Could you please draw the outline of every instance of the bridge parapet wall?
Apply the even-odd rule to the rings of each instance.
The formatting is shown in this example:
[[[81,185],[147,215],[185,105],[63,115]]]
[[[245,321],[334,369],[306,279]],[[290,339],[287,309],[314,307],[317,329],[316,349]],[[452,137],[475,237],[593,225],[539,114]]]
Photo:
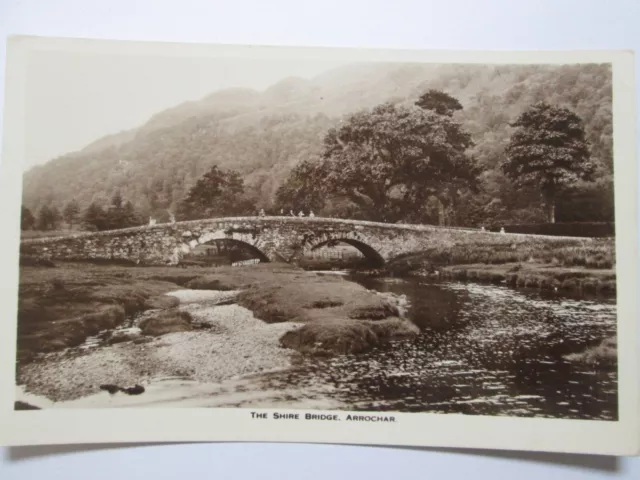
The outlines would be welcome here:
[[[342,240],[352,244],[369,256],[374,256],[386,261],[403,254],[462,243],[521,243],[532,239],[531,235],[498,234],[468,229],[458,229],[419,225],[404,225],[337,219],[285,217],[236,217],[161,224],[112,231],[83,233],[62,238],[44,238],[24,240],[21,244],[22,253],[40,258],[66,260],[125,260],[148,265],[165,265],[178,263],[183,255],[198,245],[220,239],[234,240],[250,245],[270,260],[294,261],[306,252],[330,241]],[[550,242],[570,240],[562,237],[544,237]],[[579,243],[590,239],[569,238],[573,242]]]

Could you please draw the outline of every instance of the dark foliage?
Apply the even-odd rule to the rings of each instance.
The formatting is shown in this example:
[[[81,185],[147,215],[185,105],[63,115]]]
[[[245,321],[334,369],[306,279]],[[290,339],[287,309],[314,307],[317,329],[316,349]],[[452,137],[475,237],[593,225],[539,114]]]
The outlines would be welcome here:
[[[596,187],[581,181],[564,187],[557,194],[556,221],[613,221],[611,70],[609,65],[517,66],[380,64],[351,68],[341,68],[309,81],[298,79],[283,81],[261,93],[238,89],[219,91],[197,102],[189,102],[161,112],[140,128],[100,139],[81,151],[65,155],[25,173],[23,203],[35,214],[44,206],[62,208],[75,198],[83,211],[91,204],[106,206],[115,192],[120,192],[144,218],[152,217],[167,222],[199,178],[215,163],[221,170],[234,169],[243,178],[245,195],[270,213],[317,209],[324,203],[323,213],[335,217],[361,218],[369,214],[343,195],[300,195],[310,167],[323,152],[323,140],[330,128],[340,131],[341,117],[391,101],[396,110],[419,108],[426,114],[443,115],[469,133],[472,143],[466,152],[485,170],[479,177],[480,194],[445,192],[437,202],[432,196],[415,220],[450,225],[480,225],[546,222],[538,188],[515,186],[500,168],[505,146],[514,131],[510,124],[532,105],[541,101],[573,111],[584,123],[585,140],[589,143]]]
[[[36,223],[36,228],[39,230],[55,230],[59,223],[61,218],[58,210],[55,206],[51,207],[44,205],[39,211]]]
[[[75,199],[73,199],[66,204],[63,210],[63,218],[67,223],[70,229],[72,229],[80,213],[80,207],[78,203]]]
[[[34,228],[36,224],[36,220],[30,209],[22,205],[21,214],[21,230],[30,230]]]
[[[180,203],[178,210],[179,219],[193,219],[252,214],[256,214],[253,202],[245,196],[243,180],[237,172],[232,170],[226,171],[219,169],[217,165],[213,165],[208,172],[203,175],[190,190],[184,201]]]
[[[135,210],[132,203],[124,200],[120,194],[116,193],[112,198],[111,202],[106,208],[96,203],[91,203],[84,213],[83,220],[84,227],[89,230],[110,230],[126,228],[140,225],[145,223],[141,216]]]
[[[416,105],[426,110],[431,110],[440,115],[452,116],[457,110],[462,110],[463,108],[459,101],[455,98],[442,91],[431,89],[420,97],[416,102]]]
[[[596,166],[590,161],[590,154],[581,118],[566,108],[557,107],[541,101],[528,109],[511,125],[517,129],[513,134],[506,149],[506,159],[501,165],[504,172],[518,186],[537,186],[542,193],[550,224],[555,222],[556,199],[560,191],[566,186],[575,184],[579,181],[592,181]]]
[[[345,199],[353,205],[361,218],[394,222],[401,220],[424,221],[423,209],[430,197],[438,198],[441,203],[450,203],[457,192],[475,188],[480,170],[466,153],[472,142],[469,134],[447,114],[441,114],[415,106],[405,107],[387,103],[378,106],[370,111],[363,111],[349,117],[339,129],[330,129],[326,136],[323,156],[314,162],[304,162],[294,169],[291,178],[279,192],[278,198],[289,197],[309,202],[314,208],[324,207],[323,199],[333,197]]]

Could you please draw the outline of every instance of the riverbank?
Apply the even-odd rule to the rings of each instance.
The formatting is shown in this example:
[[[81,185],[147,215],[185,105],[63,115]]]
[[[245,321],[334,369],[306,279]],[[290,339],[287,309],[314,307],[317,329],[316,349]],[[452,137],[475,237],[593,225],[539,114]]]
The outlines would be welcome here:
[[[321,275],[286,264],[262,264],[245,267],[223,267],[213,268],[139,267],[69,263],[60,263],[53,266],[21,266],[18,317],[18,365],[28,364],[40,354],[59,351],[82,344],[86,338],[122,325],[126,319],[149,310],[158,311],[157,316],[146,324],[148,334],[157,335],[193,330],[186,312],[177,315],[172,309],[187,299],[165,294],[181,289],[238,292],[236,301],[266,323],[294,322],[302,324],[298,334],[283,338],[282,346],[310,354],[352,353],[372,348],[393,338],[415,335],[419,331],[407,320],[400,318],[401,300],[369,291],[363,287],[338,277]]]
[[[526,243],[510,242],[510,236],[497,236],[493,245],[480,245],[464,244],[441,247],[405,256],[390,263],[384,268],[384,273],[401,276],[434,276],[445,279],[463,280],[493,283],[503,283],[516,288],[535,288],[574,294],[596,294],[604,296],[616,296],[615,247],[613,239],[584,239],[578,244],[560,239],[553,241],[543,241],[533,238]]]

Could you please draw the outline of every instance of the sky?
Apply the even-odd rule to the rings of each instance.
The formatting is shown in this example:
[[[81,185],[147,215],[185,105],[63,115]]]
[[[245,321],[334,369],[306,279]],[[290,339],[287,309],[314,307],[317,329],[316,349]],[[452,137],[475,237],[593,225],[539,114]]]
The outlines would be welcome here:
[[[142,125],[155,113],[189,100],[198,100],[217,90],[232,87],[240,87],[263,90],[283,78],[294,76],[310,78],[341,64],[336,62],[300,59],[268,60],[231,58],[147,56],[48,51],[30,52],[26,85],[26,145],[24,170],[66,153],[79,150],[101,137]]]

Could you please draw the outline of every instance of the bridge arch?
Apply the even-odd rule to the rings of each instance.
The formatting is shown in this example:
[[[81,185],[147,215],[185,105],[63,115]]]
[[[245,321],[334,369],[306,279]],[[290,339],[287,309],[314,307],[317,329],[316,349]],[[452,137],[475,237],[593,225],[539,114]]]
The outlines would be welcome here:
[[[220,241],[226,241],[234,244],[241,245],[256,255],[256,258],[259,258],[261,262],[269,262],[272,260],[266,252],[265,246],[259,237],[257,239],[254,235],[235,232],[231,233],[220,230],[210,232],[207,232],[199,236],[181,244],[176,250],[174,256],[178,263],[181,261],[184,256],[189,254],[197,247],[203,245],[210,245],[215,242]]]
[[[385,259],[371,243],[374,243],[353,234],[338,234],[336,235],[324,235],[305,246],[303,250],[303,255],[307,255],[313,251],[328,245],[335,243],[344,243],[354,247],[362,253],[365,258],[371,262],[372,266],[379,267],[385,265]]]

